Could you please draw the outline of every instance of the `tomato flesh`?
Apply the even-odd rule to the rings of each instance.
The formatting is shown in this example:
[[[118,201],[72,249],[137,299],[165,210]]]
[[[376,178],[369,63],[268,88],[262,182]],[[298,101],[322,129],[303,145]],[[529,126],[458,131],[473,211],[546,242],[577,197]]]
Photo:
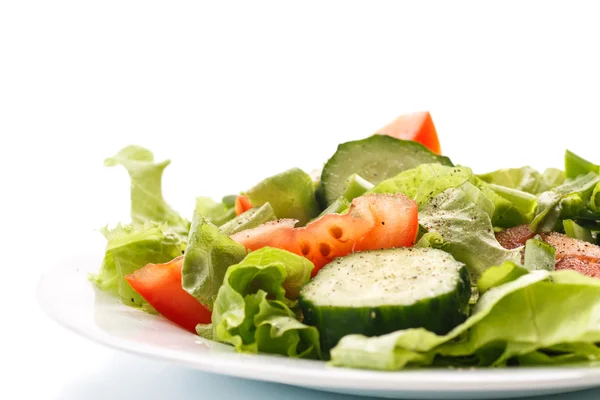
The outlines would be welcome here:
[[[192,296],[181,287],[183,255],[163,264],[149,264],[129,275],[124,277],[135,291],[139,293],[147,302],[166,318],[189,331],[195,333],[196,324],[205,324],[211,322],[211,312],[201,304]]]
[[[235,211],[238,216],[247,211],[253,207],[248,197],[243,195],[239,195],[236,197],[235,204]]]
[[[398,139],[411,140],[418,142],[422,144],[438,155],[441,154],[441,148],[438,136],[431,116],[429,112],[425,111],[400,116],[389,124],[378,130],[377,133],[394,137]]]
[[[284,249],[307,258],[315,265],[311,276],[316,275],[320,268],[334,259],[358,251],[373,250],[387,248],[413,246],[418,229],[418,215],[417,204],[411,199],[401,194],[371,194],[354,199],[347,214],[328,214],[310,223],[306,227],[294,228],[295,220],[280,220],[264,224],[256,228],[240,232],[232,236],[232,239],[240,243],[250,250],[255,250],[267,246]]]

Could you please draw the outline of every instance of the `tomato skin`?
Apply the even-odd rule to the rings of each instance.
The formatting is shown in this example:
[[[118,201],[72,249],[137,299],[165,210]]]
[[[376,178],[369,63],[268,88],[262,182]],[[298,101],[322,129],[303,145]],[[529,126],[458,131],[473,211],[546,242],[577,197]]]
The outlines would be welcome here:
[[[135,291],[139,293],[145,300],[161,314],[172,322],[195,334],[197,324],[211,323],[211,312],[201,304],[192,296],[184,290],[181,283],[182,275],[183,255],[163,264],[149,264],[129,275],[124,277]]]
[[[238,216],[247,211],[253,207],[248,197],[243,195],[239,195],[236,197],[235,204],[235,211]]]
[[[422,144],[436,154],[441,155],[441,148],[438,136],[431,116],[429,111],[402,115],[387,125],[377,131],[377,133],[405,140],[412,140]]]
[[[232,239],[242,244],[249,250],[255,250],[267,246],[284,249],[307,258],[315,265],[311,276],[315,276],[319,269],[334,259],[358,251],[373,250],[385,248],[413,246],[418,230],[418,212],[416,203],[411,199],[401,194],[373,194],[354,198],[348,214],[328,214],[310,223],[306,227],[294,228],[295,220],[283,220],[271,222],[252,229],[240,232],[232,236]]]

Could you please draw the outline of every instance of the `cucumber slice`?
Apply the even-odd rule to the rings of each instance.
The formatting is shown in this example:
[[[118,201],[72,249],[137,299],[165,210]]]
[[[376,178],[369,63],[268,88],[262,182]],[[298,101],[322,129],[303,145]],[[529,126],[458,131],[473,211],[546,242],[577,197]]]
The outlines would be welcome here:
[[[438,163],[443,165],[454,166],[449,158],[435,154],[421,144],[413,141],[402,140],[383,135],[377,134],[362,140],[347,142],[339,145],[335,153],[324,166],[321,177],[321,182],[324,200],[327,206],[343,195],[347,185],[346,178],[352,174],[359,174],[362,178],[375,185],[404,171],[428,163]]]
[[[254,228],[267,222],[276,220],[277,219],[273,209],[268,202],[259,207],[254,207],[236,217],[223,225],[219,228],[222,233],[229,236],[241,231]]]
[[[356,253],[335,260],[321,269],[315,278],[302,289],[298,300],[304,316],[303,323],[316,326],[319,330],[323,349],[328,352],[344,336],[350,334],[362,334],[368,336],[376,336],[402,329],[422,327],[438,334],[445,334],[466,319],[469,299],[471,294],[470,283],[465,265],[457,261],[449,254],[441,250],[428,248],[398,248]]]

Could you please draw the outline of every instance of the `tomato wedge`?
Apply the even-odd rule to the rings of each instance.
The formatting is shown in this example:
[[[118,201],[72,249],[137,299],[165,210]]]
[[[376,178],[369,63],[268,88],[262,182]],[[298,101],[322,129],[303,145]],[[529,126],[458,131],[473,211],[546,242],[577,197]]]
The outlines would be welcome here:
[[[418,230],[418,212],[416,202],[401,194],[373,194],[355,198],[347,214],[328,214],[310,223],[306,227],[294,228],[296,220],[285,219],[264,224],[256,228],[243,231],[233,235],[232,239],[240,243],[250,250],[255,250],[267,246],[284,249],[307,258],[315,265],[311,276],[315,276],[320,268],[334,259],[356,251],[372,250],[395,247],[413,246]]]
[[[379,129],[377,133],[394,137],[398,139],[411,140],[416,141],[422,144],[438,155],[441,154],[441,148],[437,133],[431,116],[428,111],[402,115],[383,128]]]
[[[163,264],[149,264],[129,275],[124,277],[135,291],[139,293],[147,302],[166,318],[189,331],[195,333],[196,324],[211,322],[211,312],[199,303],[196,299],[183,289],[181,284],[183,255]]]
[[[239,215],[247,211],[253,207],[248,197],[243,195],[239,195],[236,197],[235,204],[235,209],[236,215]]]

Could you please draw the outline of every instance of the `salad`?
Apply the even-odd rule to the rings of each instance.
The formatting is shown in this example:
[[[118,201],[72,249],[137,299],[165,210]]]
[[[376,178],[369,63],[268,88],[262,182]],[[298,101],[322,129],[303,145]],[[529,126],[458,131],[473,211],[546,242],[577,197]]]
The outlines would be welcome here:
[[[124,166],[131,178],[131,222],[102,230],[108,244],[99,272],[89,278],[96,286],[142,312],[157,313],[194,334],[233,346],[237,352],[278,354],[282,356],[323,360],[334,366],[396,371],[404,368],[550,365],[595,361],[600,354],[600,167],[566,150],[563,170],[550,168],[540,172],[528,166],[480,173],[443,155],[430,113],[424,112],[402,116],[369,137],[340,144],[316,179],[298,167],[282,172],[218,201],[208,197],[198,197],[191,222],[165,203],[161,188],[162,173],[170,161],[156,162],[150,150],[131,145],[105,161],[106,166]]]

